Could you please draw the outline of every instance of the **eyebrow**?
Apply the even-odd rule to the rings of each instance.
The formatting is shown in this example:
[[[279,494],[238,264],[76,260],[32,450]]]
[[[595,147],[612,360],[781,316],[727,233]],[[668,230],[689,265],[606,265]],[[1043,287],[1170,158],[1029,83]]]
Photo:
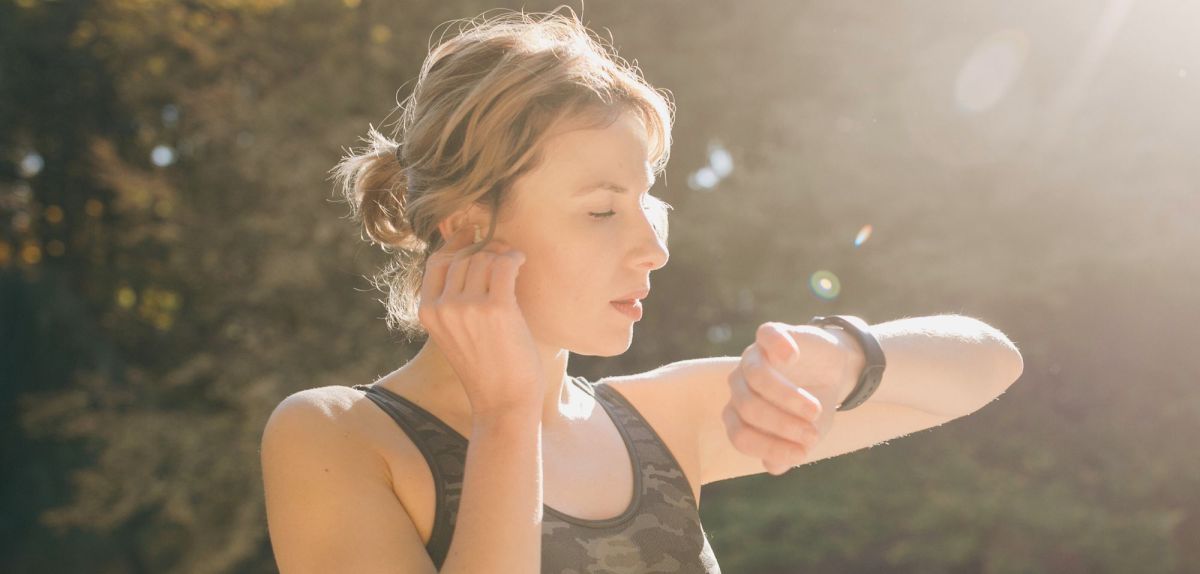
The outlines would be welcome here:
[[[629,192],[628,188],[610,181],[598,181],[583,186],[575,191],[572,195],[574,197],[586,195],[598,191],[602,191],[606,190],[618,194],[625,194]],[[652,180],[649,187],[653,187],[655,181]]]

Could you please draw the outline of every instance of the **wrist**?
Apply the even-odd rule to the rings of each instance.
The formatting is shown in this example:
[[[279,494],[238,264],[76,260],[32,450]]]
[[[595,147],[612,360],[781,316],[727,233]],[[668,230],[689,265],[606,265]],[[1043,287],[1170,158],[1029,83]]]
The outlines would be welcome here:
[[[838,404],[841,404],[854,389],[866,364],[866,357],[865,352],[861,345],[852,334],[839,327],[833,326],[825,326],[824,329],[834,335],[838,341],[838,346],[842,351],[844,359],[844,366],[840,383],[839,381],[837,396]]]

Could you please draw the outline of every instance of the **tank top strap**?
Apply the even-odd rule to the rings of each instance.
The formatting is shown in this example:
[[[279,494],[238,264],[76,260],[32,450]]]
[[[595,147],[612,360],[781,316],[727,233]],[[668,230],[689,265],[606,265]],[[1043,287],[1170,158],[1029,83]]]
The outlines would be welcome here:
[[[624,428],[635,448],[642,467],[643,487],[648,496],[662,498],[662,502],[673,506],[698,508],[691,486],[677,459],[660,436],[631,402],[619,391],[607,384],[590,383],[583,381],[592,388],[614,422]]]
[[[422,453],[431,471],[435,485],[436,513],[431,536],[426,548],[435,564],[441,565],[447,554],[461,497],[468,440],[461,434],[429,412],[410,400],[383,387],[362,384],[353,386],[376,404],[398,424]]]

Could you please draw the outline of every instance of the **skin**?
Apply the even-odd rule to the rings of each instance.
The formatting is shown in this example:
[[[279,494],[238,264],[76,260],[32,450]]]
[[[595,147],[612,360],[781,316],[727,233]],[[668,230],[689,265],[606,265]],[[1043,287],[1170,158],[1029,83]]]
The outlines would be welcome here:
[[[666,265],[670,251],[656,235],[645,207],[653,176],[646,130],[637,115],[625,111],[610,124],[598,128],[566,123],[551,133],[545,144],[544,162],[513,184],[509,204],[498,219],[494,240],[524,253],[526,260],[516,280],[516,297],[533,337],[544,373],[545,391],[542,403],[543,430],[566,429],[592,412],[593,398],[566,381],[569,353],[597,356],[617,356],[631,345],[635,320],[617,311],[610,302],[639,289],[650,287],[650,273]],[[414,358],[382,381],[432,398],[457,420],[470,421],[471,410],[465,391],[445,356],[430,338]],[[482,207],[473,206],[444,220],[439,229],[448,236],[463,226],[477,225],[485,232],[491,218]],[[601,181],[612,182],[629,190],[620,194],[601,188],[577,195],[576,191]],[[598,216],[615,211],[611,217]]]

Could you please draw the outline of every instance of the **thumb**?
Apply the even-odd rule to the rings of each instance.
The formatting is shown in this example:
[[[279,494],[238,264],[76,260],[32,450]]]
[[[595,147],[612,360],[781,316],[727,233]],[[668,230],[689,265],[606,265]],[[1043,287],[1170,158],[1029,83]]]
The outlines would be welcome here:
[[[787,325],[776,322],[769,322],[761,324],[756,331],[755,341],[760,347],[766,356],[769,363],[778,368],[790,367],[795,364],[799,357],[799,349],[788,332]]]

